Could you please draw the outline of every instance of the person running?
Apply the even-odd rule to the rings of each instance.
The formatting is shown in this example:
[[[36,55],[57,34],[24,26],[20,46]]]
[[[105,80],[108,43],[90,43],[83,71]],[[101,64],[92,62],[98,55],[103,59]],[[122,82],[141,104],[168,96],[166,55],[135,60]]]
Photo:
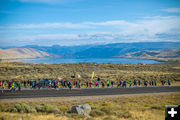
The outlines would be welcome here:
[[[11,90],[9,91],[15,91],[15,84],[16,83],[12,82]]]
[[[134,86],[136,86],[136,80],[133,81]]]
[[[139,79],[138,81],[138,85],[140,86],[141,85],[141,81]]]
[[[86,84],[86,88],[88,88],[89,84],[87,80]]]
[[[18,91],[21,91],[21,82],[19,80],[18,85]]]
[[[171,82],[168,78],[168,84],[170,87],[171,83]]]
[[[74,87],[76,85],[76,81],[74,79]]]
[[[57,87],[59,90],[60,85],[60,81],[57,81]]]
[[[107,84],[107,88],[108,88],[110,83],[108,79]]]
[[[92,85],[92,84],[91,80],[89,83],[90,89]]]
[[[119,79],[118,83],[117,88],[121,86],[121,81]]]
[[[102,82],[102,86],[104,89],[104,82]]]
[[[80,89],[81,87],[81,81],[79,79],[79,85],[78,83]]]
[[[2,84],[2,93],[4,93],[4,91],[3,91],[5,88],[5,81],[3,81]]]
[[[26,81],[24,79],[23,83],[25,88],[28,87],[26,85]]]
[[[130,88],[132,84],[132,83],[130,80],[129,85]]]
[[[10,80],[8,82],[8,89],[12,88],[11,87],[11,83],[12,84]]]
[[[53,82],[49,81],[49,85],[48,86],[50,90],[52,84],[52,83]]]
[[[124,80],[123,83],[123,87],[126,88],[126,80]]]
[[[113,89],[114,81],[111,81],[111,85]]]
[[[55,90],[57,87],[57,83],[58,82],[54,81],[54,86]]]
[[[65,87],[66,89],[66,85],[67,81],[64,80],[63,85],[63,89]]]
[[[69,82],[69,87],[70,91],[72,87],[72,83],[70,82]]]
[[[0,88],[2,85],[2,81],[0,81]]]
[[[155,87],[157,84],[156,79],[154,82]]]
[[[95,81],[95,85],[97,88],[97,81]]]
[[[165,82],[163,79],[161,82],[162,86],[164,86]]]
[[[152,86],[154,86],[154,81],[152,79],[151,83],[152,81]]]
[[[97,87],[99,87],[99,81],[97,81]]]
[[[144,82],[144,86],[147,87],[148,82],[145,80]]]
[[[76,80],[76,89],[78,86],[78,84]]]

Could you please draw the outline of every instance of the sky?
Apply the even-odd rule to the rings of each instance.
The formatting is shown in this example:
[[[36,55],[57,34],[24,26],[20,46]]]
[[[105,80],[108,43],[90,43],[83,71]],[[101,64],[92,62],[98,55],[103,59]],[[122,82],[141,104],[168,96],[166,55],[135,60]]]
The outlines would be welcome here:
[[[180,0],[0,0],[0,46],[16,46],[33,45],[48,46],[55,45],[70,46],[74,45],[97,44],[120,43],[143,42],[180,42]]]

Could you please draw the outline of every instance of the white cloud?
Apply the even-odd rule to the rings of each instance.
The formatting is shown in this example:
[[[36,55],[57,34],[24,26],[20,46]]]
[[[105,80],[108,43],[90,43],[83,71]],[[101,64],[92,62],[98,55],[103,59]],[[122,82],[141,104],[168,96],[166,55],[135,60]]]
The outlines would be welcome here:
[[[180,13],[180,8],[170,8],[166,9],[162,9],[162,11],[172,13]]]
[[[63,22],[52,23],[32,24],[28,24],[8,26],[0,26],[0,30],[2,33],[0,33],[1,38],[0,43],[6,43],[17,44],[16,40],[17,41],[22,44],[31,44],[31,42],[35,44],[54,45],[52,44],[69,45],[85,44],[96,43],[102,43],[125,42],[134,42],[157,41],[180,41],[180,17],[176,16],[156,16],[152,17],[147,17],[140,20],[134,22],[130,22],[122,20],[115,20],[99,22],[83,22],[79,23]],[[15,35],[10,37],[8,33],[5,37],[4,35],[2,31],[5,29],[7,32],[7,29],[15,31],[15,30],[30,31],[30,33],[24,32],[20,32]],[[31,30],[37,30],[42,31],[39,33],[32,33]],[[67,30],[67,32],[61,33],[61,30]],[[49,29],[53,29],[53,33]],[[74,28],[76,30],[70,30]],[[47,31],[44,34],[43,31]],[[47,33],[48,30],[50,31]]]

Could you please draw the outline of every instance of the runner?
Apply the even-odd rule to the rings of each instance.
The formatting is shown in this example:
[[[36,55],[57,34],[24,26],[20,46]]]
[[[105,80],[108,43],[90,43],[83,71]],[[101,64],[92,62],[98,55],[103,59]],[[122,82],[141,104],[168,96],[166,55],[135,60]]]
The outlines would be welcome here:
[[[57,87],[57,83],[58,82],[54,81],[54,86],[55,90]]]
[[[69,82],[69,87],[70,91],[72,87],[72,83],[70,82]]]
[[[9,91],[15,91],[15,84],[16,83],[12,82],[11,90]]]
[[[26,88],[26,81],[24,79],[23,83],[25,88]]]
[[[139,87],[141,85],[141,81],[139,79],[138,81]]]
[[[156,79],[154,82],[155,86],[157,85]]]
[[[132,82],[130,80],[129,85],[130,88],[132,83]]]
[[[3,81],[2,84],[2,93],[5,91],[3,91],[5,88],[5,81]]]
[[[95,87],[97,87],[97,81],[95,81]]]
[[[114,81],[111,81],[111,85],[113,89],[113,87]]]
[[[51,87],[51,83],[52,84],[50,80],[49,82],[48,89],[52,88]]]
[[[110,83],[108,79],[107,84],[107,88],[108,88]]]
[[[76,80],[76,89],[78,86],[78,84]]]
[[[76,85],[76,81],[74,79],[74,87]]]
[[[102,86],[104,89],[104,82],[102,82]]]
[[[91,89],[91,85],[92,85],[91,81],[89,83]]]
[[[0,88],[2,85],[2,81],[0,81]]]
[[[126,80],[124,80],[123,83],[123,87],[126,88]]]
[[[170,87],[171,83],[171,82],[168,78],[168,84]]]
[[[60,85],[60,81],[57,81],[57,87],[59,90]]]
[[[19,80],[18,85],[18,91],[21,91],[21,82]]]
[[[117,88],[121,86],[121,81],[119,79],[118,83]]]
[[[78,83],[80,89],[81,87],[81,81],[79,79],[79,85]]]
[[[87,80],[86,85],[86,87],[87,89],[89,84]]]
[[[144,86],[147,87],[148,82],[145,80],[144,82]]]
[[[151,83],[152,81],[152,86],[154,86],[154,81],[152,79]]]

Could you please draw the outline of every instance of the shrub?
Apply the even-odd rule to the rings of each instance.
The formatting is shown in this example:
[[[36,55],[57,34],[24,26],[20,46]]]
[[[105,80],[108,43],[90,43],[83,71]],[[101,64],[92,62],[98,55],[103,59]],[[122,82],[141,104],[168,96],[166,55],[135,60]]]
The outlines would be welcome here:
[[[5,111],[10,112],[18,112],[18,110],[14,107],[10,107]]]
[[[132,114],[128,111],[123,111],[125,112],[121,112],[118,114],[118,118],[123,118],[127,119],[132,117]]]
[[[39,105],[36,105],[35,108],[37,112],[43,112],[43,106]]]
[[[65,105],[59,107],[59,109],[60,111],[65,113],[67,110],[68,109],[67,106],[63,106]]]
[[[108,102],[103,102],[103,104],[101,105],[106,106],[110,106],[110,103]]]
[[[97,109],[96,106],[91,106],[92,111],[93,109]]]
[[[4,105],[0,105],[0,112],[1,112],[5,111],[6,107]]]
[[[15,104],[14,107],[18,110],[16,111],[21,112],[25,111],[25,109],[19,104]]]
[[[110,107],[102,107],[101,110],[102,111],[106,114],[109,114],[107,115],[112,114],[112,111]]]
[[[94,110],[93,109],[90,113],[90,116],[94,117],[101,116],[105,115],[104,112],[101,111],[97,109]]]
[[[43,107],[43,111],[49,113],[58,113],[59,111],[59,109],[51,105],[47,104]]]

